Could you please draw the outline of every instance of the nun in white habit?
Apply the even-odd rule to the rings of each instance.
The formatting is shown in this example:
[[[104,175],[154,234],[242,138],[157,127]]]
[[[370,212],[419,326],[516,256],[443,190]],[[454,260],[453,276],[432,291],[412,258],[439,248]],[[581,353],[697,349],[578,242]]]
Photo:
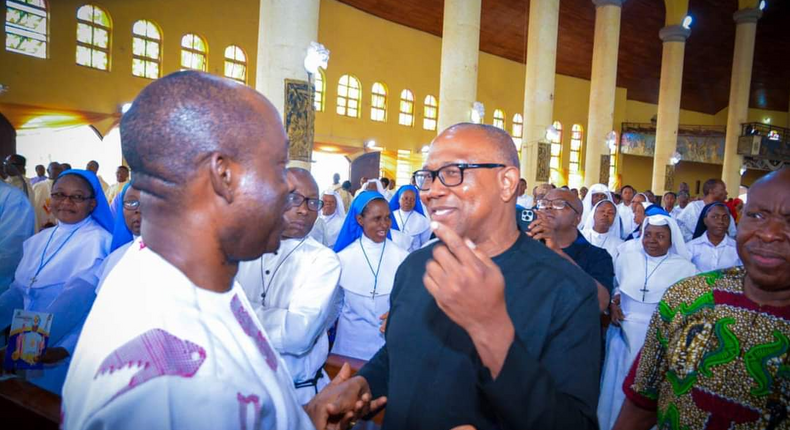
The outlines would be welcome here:
[[[601,183],[592,185],[582,201],[583,207],[582,217],[578,227],[582,229],[590,215],[594,206],[599,202],[606,199],[613,201],[613,198],[611,193],[607,186]]]
[[[403,185],[397,192],[389,204],[395,222],[391,228],[405,234],[411,239],[407,251],[412,252],[421,248],[424,244],[428,242],[432,233],[430,226],[430,222],[426,216],[421,202],[419,196],[419,191],[412,185]]]
[[[345,220],[345,209],[343,201],[340,195],[337,191],[329,189],[325,191],[320,195],[323,202],[323,207],[313,228],[310,233],[310,236],[327,247],[333,248]]]
[[[593,245],[604,249],[610,254],[613,262],[616,261],[618,254],[617,248],[623,241],[620,236],[621,227],[621,223],[617,208],[612,200],[605,199],[600,201],[594,205],[591,211],[591,216],[588,217],[581,232],[585,239]]]
[[[353,202],[334,248],[341,262],[341,271],[340,284],[344,298],[337,326],[337,333],[332,353],[364,360],[369,360],[385,343],[384,335],[380,330],[383,315],[389,311],[389,296],[393,286],[395,274],[399,266],[408,255],[407,251],[391,240],[391,213],[385,198],[377,192],[366,191],[359,194]]]
[[[598,408],[599,425],[602,430],[612,429],[624,401],[622,384],[644,342],[651,318],[666,290],[678,281],[696,274],[696,267],[692,263],[680,229],[671,217],[662,214],[647,217],[643,223],[643,234],[637,247],[622,248],[615,266],[615,272],[617,287],[613,293],[611,309],[612,323],[607,330],[606,351]]]
[[[390,201],[387,197],[386,190],[380,180],[373,178],[375,179],[370,179],[362,186],[361,191],[375,191],[382,195],[386,199],[384,200]]]
[[[52,200],[53,212],[58,222],[56,226],[45,229],[25,241],[23,245],[23,256],[17,268],[12,282],[8,290],[0,296],[0,326],[6,327],[10,325],[13,311],[19,309],[53,314],[51,334],[48,347],[44,354],[48,358],[42,374],[29,374],[27,380],[53,393],[60,394],[72,354],[77,342],[85,316],[79,321],[73,321],[69,307],[80,308],[91,305],[95,297],[94,291],[98,282],[98,275],[104,259],[109,254],[112,237],[113,221],[109,208],[97,178],[92,172],[81,170],[69,170],[60,174],[52,186]],[[70,300],[57,300],[65,295]]]

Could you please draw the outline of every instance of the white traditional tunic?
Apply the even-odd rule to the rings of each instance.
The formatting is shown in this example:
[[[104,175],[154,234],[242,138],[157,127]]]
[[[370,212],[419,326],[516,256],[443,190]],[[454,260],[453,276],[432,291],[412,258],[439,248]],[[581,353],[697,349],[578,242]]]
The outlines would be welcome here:
[[[683,235],[685,241],[687,242],[691,241],[700,216],[705,205],[705,201],[700,200],[689,202],[689,203],[677,217],[677,222]],[[730,222],[728,230],[728,235],[734,238],[737,232],[736,223],[730,214]]]
[[[722,241],[717,245],[713,245],[709,239],[707,231],[702,235],[686,244],[691,254],[691,260],[697,268],[700,273],[705,272],[733,267],[743,265],[737,253],[736,243],[734,239],[726,235]]]
[[[35,218],[32,205],[27,197],[20,191],[0,180],[0,293],[4,292],[13,280],[16,269],[23,255],[23,243],[34,234]]]
[[[36,231],[39,231],[45,224],[56,224],[57,220],[52,212],[51,201],[51,191],[54,181],[50,179],[37,183],[33,188],[34,196],[34,209],[36,216]]]
[[[224,294],[198,288],[178,269],[146,247],[138,238],[108,276],[85,324],[63,391],[63,429],[105,429],[313,429],[312,424],[296,400],[291,379],[286,367],[272,348],[241,287],[236,283]]]
[[[410,237],[411,241],[407,249],[408,252],[412,252],[420,248],[429,241],[432,233],[430,226],[430,221],[424,216],[414,210],[408,212],[399,209],[394,212],[394,216],[400,228],[400,232]]]
[[[633,211],[630,206],[622,202],[617,205],[618,213],[621,220],[622,229],[621,234],[621,239],[625,239],[634,231],[637,226],[634,221],[634,216]]]
[[[671,226],[673,244],[666,255],[657,257],[648,256],[642,246],[632,247],[623,252],[623,246],[615,266],[615,276],[618,287],[612,296],[620,295],[620,304],[624,317],[620,327],[611,324],[607,330],[606,343],[606,355],[602,377],[601,390],[598,407],[599,429],[608,430],[612,428],[619,414],[625,397],[622,389],[622,385],[636,356],[643,346],[650,320],[664,292],[675,283],[697,273],[695,266],[686,258],[688,254],[677,226]],[[643,225],[654,224],[656,219],[672,220],[664,215],[649,216]]]
[[[342,268],[340,283],[344,297],[343,304],[338,323],[336,339],[333,348],[333,353],[368,361],[384,344],[384,336],[380,331],[381,322],[380,317],[389,311],[389,296],[393,286],[395,274],[399,266],[409,254],[389,239],[377,244],[363,235],[338,254]]]
[[[336,319],[342,297],[338,288],[341,270],[339,259],[333,251],[308,236],[303,239],[283,239],[277,252],[264,255],[257,260],[241,263],[236,279],[242,287],[256,314],[269,337],[270,343],[280,354],[292,377],[300,404],[306,404],[324,387],[329,384],[329,378],[322,369],[329,352],[329,343],[327,331]]]
[[[61,295],[68,294],[71,299],[80,302],[92,300],[99,270],[110,249],[111,234],[90,217],[76,224],[61,223],[57,226],[46,229],[27,240],[24,244],[23,257],[15,273],[14,280],[8,290],[0,296],[0,320],[3,325],[10,324],[14,308],[33,311],[54,313],[52,325],[52,341],[47,347],[61,347],[73,353],[83,321],[73,322],[70,316],[60,314],[68,311],[68,306],[57,306],[57,309],[51,309],[52,305],[57,302]],[[55,365],[46,366],[42,376],[29,378],[29,381],[54,393],[60,393],[69,363],[68,359]],[[70,287],[67,283],[77,279],[82,279],[86,282],[94,282],[90,288],[84,288],[84,282],[77,283]],[[57,336],[55,334],[67,319],[70,330]]]

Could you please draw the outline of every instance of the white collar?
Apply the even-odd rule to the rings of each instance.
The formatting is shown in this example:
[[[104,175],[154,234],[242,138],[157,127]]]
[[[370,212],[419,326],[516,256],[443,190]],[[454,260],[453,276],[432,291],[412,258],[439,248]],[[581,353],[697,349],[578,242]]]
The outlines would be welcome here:
[[[715,248],[721,248],[723,247],[734,246],[730,243],[735,241],[726,234],[725,233],[724,239],[717,245],[715,245],[710,241],[707,230],[702,236],[702,242],[708,246]]]
[[[69,224],[58,221],[58,230],[69,232],[79,228],[90,222],[92,218],[90,213],[85,219],[77,223]]]
[[[361,244],[367,249],[377,249],[382,247],[387,240],[386,238],[384,242],[378,243],[370,239],[363,233],[361,237]]]

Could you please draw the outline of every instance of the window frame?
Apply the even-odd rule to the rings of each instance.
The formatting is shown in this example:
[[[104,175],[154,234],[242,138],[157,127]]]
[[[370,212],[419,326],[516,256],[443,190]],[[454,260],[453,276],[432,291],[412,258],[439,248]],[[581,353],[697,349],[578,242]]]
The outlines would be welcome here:
[[[399,125],[410,127],[414,127],[414,101],[415,97],[413,92],[408,89],[403,89],[400,94],[399,113],[398,121]]]
[[[238,45],[232,45],[227,46],[224,51],[223,76],[234,81],[247,85],[248,77],[248,57],[246,51]],[[243,78],[241,79],[228,75],[227,70],[229,64],[233,67],[241,67],[243,71]],[[243,61],[235,58],[228,58],[228,49],[234,48],[234,54],[240,52],[243,57]]]
[[[112,43],[112,19],[108,11],[101,7],[91,3],[87,3],[77,8],[76,19],[77,25],[75,63],[80,66],[107,72],[111,72],[112,55],[111,57]],[[94,14],[91,14],[92,18],[95,14],[95,10],[101,11],[109,23],[109,27],[103,25],[92,21],[86,21],[79,16],[81,10],[87,7],[94,8]],[[104,30],[107,34],[107,47],[104,48],[95,44],[95,35],[96,29]],[[80,24],[87,26],[91,28],[91,43],[85,42],[79,40],[80,28]],[[97,67],[94,63],[94,52],[100,52],[105,54],[106,58],[106,68]],[[80,47],[87,49],[90,53],[90,65],[80,63],[79,60]]]
[[[371,88],[371,100],[370,117],[373,122],[387,122],[388,90],[387,85],[382,82],[374,82]],[[377,88],[381,90],[381,92],[377,92]]]
[[[582,168],[583,162],[582,158],[584,139],[584,127],[580,124],[572,124],[569,154],[569,163],[568,174],[569,186],[573,188],[579,188],[583,182],[583,174]]]
[[[156,22],[146,19],[139,19],[132,24],[132,76],[153,80],[160,78],[162,76],[163,40],[163,34],[162,30]],[[134,27],[139,23],[143,23],[152,26],[158,33],[159,38],[155,39],[146,34],[141,34],[135,33]],[[145,56],[148,50],[149,43],[158,45],[158,57],[156,58]],[[143,49],[144,55],[138,55],[134,53],[134,44],[136,39],[143,41]],[[143,76],[135,74],[134,69],[135,59],[143,63]],[[157,77],[150,77],[147,73],[149,64],[157,64]]]
[[[438,101],[436,97],[430,94],[428,94],[423,100],[423,130],[436,131],[438,127]],[[428,125],[432,123],[432,126]],[[432,100],[432,104],[430,103]]]
[[[186,33],[181,37],[180,48],[181,48],[180,53],[180,65],[182,70],[194,70],[206,72],[208,71],[208,60],[209,46],[205,38],[197,33]],[[204,68],[203,69],[185,66],[184,61],[184,54],[185,52],[193,56],[202,56]],[[195,38],[200,40],[205,48],[204,52],[194,48],[194,42]],[[188,47],[184,46],[184,39],[188,36],[193,36],[193,40],[192,47]]]
[[[363,95],[361,82],[356,76],[349,74],[343,74],[338,81],[336,104],[336,113],[339,115],[351,118],[359,119],[361,116],[361,100]],[[356,90],[357,96],[352,98],[351,94],[351,90]],[[354,115],[349,115],[350,110],[354,109],[356,111]],[[355,107],[350,107],[351,103],[355,105]],[[343,82],[344,78],[346,81],[345,85]]]
[[[554,121],[552,125],[554,126],[557,131],[557,137],[550,142],[550,171],[554,182],[559,181],[562,177],[561,170],[562,172],[562,141],[563,131],[561,121]],[[556,166],[551,165],[556,159]]]
[[[506,116],[504,111],[501,109],[495,109],[493,113],[492,126],[505,130],[506,121],[505,120]]]
[[[29,3],[24,0],[5,0],[6,11],[6,15],[4,23],[5,39],[5,51],[36,58],[49,59],[50,25],[50,21],[49,6],[46,0],[41,0],[42,6]],[[20,20],[16,23],[9,21],[9,10],[12,8],[24,14],[37,16],[44,21],[43,28],[43,33],[24,26],[19,24],[25,15],[20,15]],[[43,56],[39,55],[35,52],[27,52],[20,48],[27,41],[32,41],[39,42],[43,49]],[[9,42],[12,36],[19,38],[19,42],[16,47],[10,47]]]
[[[326,94],[326,77],[323,70],[320,66],[318,69],[318,73],[314,74],[313,89],[314,89],[313,100],[313,106],[316,112],[324,112],[325,108]]]

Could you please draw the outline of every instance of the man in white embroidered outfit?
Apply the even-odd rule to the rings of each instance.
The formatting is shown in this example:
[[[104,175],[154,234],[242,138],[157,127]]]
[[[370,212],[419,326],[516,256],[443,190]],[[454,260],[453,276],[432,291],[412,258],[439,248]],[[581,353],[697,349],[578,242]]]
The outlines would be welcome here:
[[[297,429],[326,428],[328,420],[350,419],[366,411],[370,395],[361,387],[351,401],[337,401],[335,391],[346,387],[354,391],[353,381],[339,382],[351,373],[347,366],[340,376],[303,409],[298,403],[289,372],[271,346],[242,289],[234,280],[239,263],[278,249],[288,188],[285,179],[287,140],[275,108],[257,91],[229,80],[196,71],[183,71],[155,81],[143,89],[121,121],[122,153],[135,173],[134,187],[140,191],[141,208],[145,215],[140,236],[107,277],[82,331],[63,391],[63,428],[68,430],[94,428],[131,429]]]
[[[327,330],[337,316],[339,295],[337,290],[341,269],[339,259],[333,251],[308,235],[323,204],[318,198],[318,186],[309,171],[299,168],[289,168],[287,172],[288,184],[295,189],[289,196],[290,207],[285,213],[285,227],[279,249],[255,260],[241,263],[236,279],[241,285],[275,349],[280,353],[293,379],[299,404],[307,404],[330,380],[322,369],[329,352]]]

